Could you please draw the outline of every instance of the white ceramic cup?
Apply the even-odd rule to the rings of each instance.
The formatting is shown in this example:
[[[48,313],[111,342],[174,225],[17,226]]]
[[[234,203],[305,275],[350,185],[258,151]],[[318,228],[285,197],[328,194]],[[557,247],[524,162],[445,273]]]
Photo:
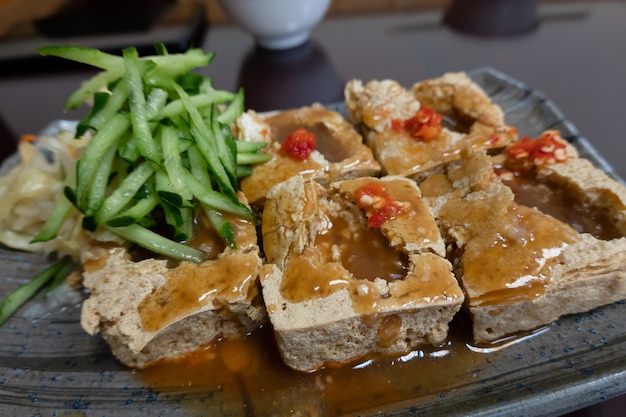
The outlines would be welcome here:
[[[251,34],[260,46],[270,49],[285,49],[295,47],[304,43],[310,38],[311,31],[325,16],[330,4],[331,0],[219,0],[224,10],[231,19],[244,30]]]

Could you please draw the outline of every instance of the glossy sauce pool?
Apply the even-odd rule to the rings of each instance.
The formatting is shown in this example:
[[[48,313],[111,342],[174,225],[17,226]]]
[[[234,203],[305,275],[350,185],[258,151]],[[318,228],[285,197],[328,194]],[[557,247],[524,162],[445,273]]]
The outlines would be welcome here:
[[[513,190],[516,202],[529,207],[536,207],[544,213],[549,214],[573,227],[576,231],[589,233],[600,239],[607,240],[622,237],[618,229],[608,220],[609,216],[601,210],[591,208],[582,204],[569,195],[566,191],[551,184],[538,183],[531,175],[516,175],[512,178],[503,182]]]
[[[242,415],[287,415],[336,416],[388,409],[395,406],[408,407],[417,397],[421,401],[445,398],[447,390],[478,380],[481,370],[487,366],[492,356],[500,353],[497,349],[487,354],[468,346],[469,335],[464,332],[468,326],[455,319],[448,341],[437,347],[427,347],[397,356],[368,358],[342,366],[306,373],[294,371],[283,364],[268,328],[261,328],[239,341],[221,341],[199,350],[181,359],[161,362],[137,373],[144,382],[163,394],[181,389],[217,392],[213,400],[225,402],[222,406]],[[241,414],[242,407],[247,409],[246,414]]]

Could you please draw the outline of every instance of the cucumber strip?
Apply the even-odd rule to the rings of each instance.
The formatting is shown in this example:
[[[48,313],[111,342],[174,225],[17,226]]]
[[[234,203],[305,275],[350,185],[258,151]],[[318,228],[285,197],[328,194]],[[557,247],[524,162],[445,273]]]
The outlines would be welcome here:
[[[177,208],[186,207],[191,207],[193,206],[190,201],[191,197],[189,199],[185,199],[178,193],[176,191],[171,183],[166,171],[158,170],[155,173],[155,180],[157,195],[161,200]]]
[[[119,113],[115,115],[96,133],[87,146],[83,155],[77,162],[76,184],[76,205],[82,212],[87,206],[89,191],[95,177],[99,168],[99,163],[106,154],[109,148],[114,145],[119,141],[121,136],[130,126],[128,115]]]
[[[157,66],[145,75],[148,80],[153,77],[158,78],[167,78],[174,79],[178,76],[187,72],[192,69],[208,65],[214,57],[216,53],[205,53],[202,49],[196,48],[192,48],[183,53],[163,55],[154,55],[141,58],[143,60],[149,60],[155,63]]]
[[[212,79],[209,77],[205,76],[202,81],[198,87],[198,94],[207,93],[214,91]],[[232,91],[231,94],[233,94]]]
[[[237,163],[243,165],[250,164],[254,164],[266,162],[273,158],[271,155],[264,153],[237,153]]]
[[[58,198],[55,206],[52,212],[39,232],[31,241],[31,243],[44,242],[54,239],[63,225],[69,214],[73,206],[63,193],[61,193]]]
[[[174,241],[181,242],[187,241],[191,237],[193,226],[193,210],[190,208],[177,208],[166,203],[162,205],[167,225],[168,224],[172,229]]]
[[[75,270],[76,270],[77,266],[71,259],[68,254],[67,258],[70,258],[70,262],[63,262],[61,267],[57,271],[55,275],[49,283],[46,288],[45,294],[46,295],[52,291],[64,282],[67,277]]]
[[[209,126],[211,125],[212,110],[212,106],[207,106],[199,108],[198,107],[198,111],[201,116],[205,122],[206,125]]]
[[[223,214],[210,208],[205,205],[203,205],[204,210],[206,215],[213,227],[218,233],[225,243],[232,249],[236,249],[237,245],[235,239],[234,230],[231,223],[224,218]]]
[[[135,164],[140,159],[141,155],[137,146],[135,137],[129,129],[123,136],[120,142],[118,149],[118,153],[121,158],[130,164]]]
[[[134,224],[126,227],[108,228],[111,232],[127,240],[152,251],[152,252],[173,258],[173,259],[186,260],[198,263],[202,262],[202,252],[198,249],[175,242],[139,225]]]
[[[173,206],[166,201],[161,200],[161,205],[165,219],[166,224],[170,227],[173,232],[173,235],[176,235],[176,231],[179,226],[182,225],[183,221],[181,213],[179,209]],[[175,236],[174,240],[179,241]]]
[[[236,146],[229,128],[223,129],[224,125],[217,120],[217,116],[219,111],[216,105],[212,106],[210,127],[217,146],[218,156],[229,178],[231,185],[235,190],[237,186],[236,167]]]
[[[96,92],[107,87],[108,84],[122,77],[125,72],[124,68],[117,69],[103,71],[83,83],[80,88],[73,92],[66,101],[64,108],[66,110],[74,110],[84,103]]]
[[[47,46],[36,49],[41,56],[54,56],[86,64],[106,70],[114,69],[118,69],[123,66],[122,59],[118,56],[107,53],[94,48],[75,46]]]
[[[76,193],[75,188],[72,187],[68,185],[65,185],[63,189],[63,193],[66,198],[76,207],[78,206],[76,197]]]
[[[209,106],[216,103],[221,103],[231,101],[236,96],[232,93],[227,91],[218,90],[214,90],[210,92],[192,96],[190,96],[190,101],[193,106],[199,108]],[[181,99],[177,99],[172,101],[166,105],[158,115],[152,118],[158,120],[164,118],[171,118],[180,115],[186,110],[185,105]]]
[[[178,226],[177,232],[176,239],[181,242],[186,241],[191,238],[193,234],[194,220],[194,208],[182,208],[180,210],[183,220],[182,224]]]
[[[146,116],[149,121],[153,120],[163,109],[166,105],[167,101],[169,97],[169,93],[165,90],[160,88],[153,88],[148,95],[146,101]]]
[[[232,101],[229,106],[218,118],[220,122],[230,126],[230,125],[234,123],[237,117],[243,113],[244,109],[244,93],[242,88],[240,88],[234,99]]]
[[[252,169],[253,168],[248,165],[238,165],[237,168],[237,176],[239,179],[252,175]]]
[[[117,153],[117,146],[114,145],[110,147],[99,164],[98,170],[91,185],[89,191],[87,205],[84,211],[85,216],[93,216],[101,207],[105,198],[108,184],[111,177],[111,173],[114,159]]]
[[[155,42],[153,46],[157,55],[168,55],[169,53],[167,50],[166,45],[161,42]]]
[[[148,229],[152,229],[158,226],[156,220],[151,216],[145,216],[135,223],[140,226]]]
[[[15,312],[44,286],[50,281],[54,279],[64,265],[72,262],[70,257],[66,256],[57,261],[34,277],[31,281],[19,287],[11,293],[5,298],[0,306],[0,325],[4,324]]]
[[[193,147],[188,150],[187,154],[189,159],[191,175],[199,182],[208,188],[212,188],[212,181],[207,169],[206,163],[204,159],[197,148],[198,147]]]
[[[118,215],[106,222],[107,226],[115,227],[128,226],[138,222],[143,218],[149,215],[155,207],[159,204],[159,200],[155,193],[153,193],[148,196],[137,201],[137,203]]]
[[[267,146],[267,143],[262,141],[248,141],[236,140],[235,142],[237,153],[251,153],[256,152],[262,149]]]
[[[143,75],[143,80],[146,86],[156,88],[167,90],[171,90],[175,82],[170,78],[166,76],[162,76],[150,75],[148,73]]]
[[[75,134],[75,138],[79,138],[83,136],[88,130],[92,128],[92,121],[95,117],[105,106],[112,94],[105,92],[96,92],[93,96],[93,103],[91,108],[89,112],[78,124],[76,128]]]
[[[115,183],[114,186],[116,186],[127,177],[138,164],[130,163],[123,158],[119,157],[121,150],[120,148],[125,141],[127,141],[129,136],[132,136],[130,130],[123,134],[118,145],[116,159],[115,157],[112,170],[115,176],[111,180],[115,179]]]
[[[126,206],[135,196],[140,189],[154,173],[154,169],[149,162],[144,162],[137,167],[125,178],[120,182],[118,186],[104,201],[100,209],[95,214],[96,223],[100,226],[104,224]]]
[[[175,74],[171,69],[166,66],[155,66],[157,67],[147,72],[144,76],[144,81],[148,86],[162,88],[169,90],[173,89],[173,86],[178,83],[177,79],[181,77],[186,77],[189,73],[182,72]],[[195,95],[200,93],[199,87],[205,83],[200,82],[193,88],[186,90]],[[188,80],[182,80],[187,84]],[[198,73],[198,77],[203,78],[207,78],[200,76]],[[190,65],[190,67],[194,67],[196,65]]]
[[[118,56],[101,51],[95,48],[76,46],[46,46],[37,49],[41,56],[54,56],[86,64],[106,70],[115,69],[123,67],[122,58]],[[208,65],[214,57],[214,53],[205,54],[201,49],[195,48],[179,54],[153,55],[142,57],[141,60],[150,60],[165,68],[159,72],[172,77],[198,67]]]
[[[254,220],[254,216],[249,208],[239,202],[240,201],[235,202],[224,194],[213,190],[199,182],[196,178],[189,173],[186,173],[187,182],[192,192],[196,199],[213,209],[219,211],[224,211],[229,212],[246,219]]]
[[[146,99],[144,93],[144,89],[137,51],[135,48],[128,48],[123,51],[124,62],[126,69],[126,82],[128,83],[129,93],[130,116],[134,135],[135,133],[138,148],[143,157],[159,165],[161,164],[161,157],[156,146],[147,117],[146,110]]]
[[[103,106],[101,110],[94,114],[87,123],[93,129],[97,130],[116,113],[121,110],[128,98],[128,86],[124,83],[118,83],[104,106]]]
[[[199,95],[201,92],[205,93],[213,90],[212,89],[206,90],[208,89],[201,90],[206,84],[206,77],[196,72],[188,72],[177,77],[176,82],[186,91],[193,96]]]
[[[213,176],[221,191],[227,195],[232,201],[236,201],[235,188],[231,183],[227,173],[220,161],[219,155],[217,153],[218,150],[210,128],[206,125],[199,112],[192,104],[187,94],[180,86],[176,85],[174,87],[180,98],[182,99],[190,118],[190,131],[201,154],[207,163],[207,167]]]
[[[166,125],[162,125],[160,129],[161,145],[164,156],[164,167],[170,182],[175,192],[181,196],[183,200],[191,200],[192,196],[184,180],[184,170],[180,153],[178,132],[176,128]]]

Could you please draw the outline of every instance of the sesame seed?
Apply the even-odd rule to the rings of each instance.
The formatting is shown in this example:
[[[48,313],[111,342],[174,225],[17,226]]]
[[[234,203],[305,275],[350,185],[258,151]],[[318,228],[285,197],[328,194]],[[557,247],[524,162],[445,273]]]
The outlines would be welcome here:
[[[374,200],[372,196],[365,194],[360,197],[359,203],[364,206],[371,206],[374,202]]]
[[[555,156],[557,160],[562,161],[567,159],[567,155],[565,149],[560,148],[555,150],[554,155]]]
[[[369,292],[369,288],[367,285],[363,284],[359,284],[357,287],[357,293],[362,296],[367,295]]]

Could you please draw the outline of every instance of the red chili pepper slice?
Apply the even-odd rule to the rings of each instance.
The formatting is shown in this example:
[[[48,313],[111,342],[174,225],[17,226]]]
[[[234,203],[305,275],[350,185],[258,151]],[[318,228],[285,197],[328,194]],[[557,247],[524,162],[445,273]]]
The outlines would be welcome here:
[[[414,116],[403,121],[399,119],[392,119],[391,124],[392,130],[399,133],[403,130],[409,133],[410,136],[416,139],[426,142],[430,142],[441,134],[442,127],[441,126],[442,115],[438,113],[431,108],[422,104]]]
[[[402,208],[393,196],[387,194],[382,184],[378,182],[372,182],[361,187],[356,191],[355,195],[358,207],[365,210],[368,218],[367,223],[369,227],[381,227],[387,221],[395,217],[401,212]]]
[[[299,128],[287,136],[281,148],[281,152],[293,159],[303,161],[307,159],[315,148],[316,142],[316,137],[314,133],[308,131],[303,128]]]
[[[567,144],[560,136],[559,131],[545,131],[540,138],[531,139],[526,136],[519,141],[515,143],[508,148],[508,155],[511,160],[521,162],[528,161],[535,165],[539,166],[559,162],[563,162],[568,159],[566,150]]]

